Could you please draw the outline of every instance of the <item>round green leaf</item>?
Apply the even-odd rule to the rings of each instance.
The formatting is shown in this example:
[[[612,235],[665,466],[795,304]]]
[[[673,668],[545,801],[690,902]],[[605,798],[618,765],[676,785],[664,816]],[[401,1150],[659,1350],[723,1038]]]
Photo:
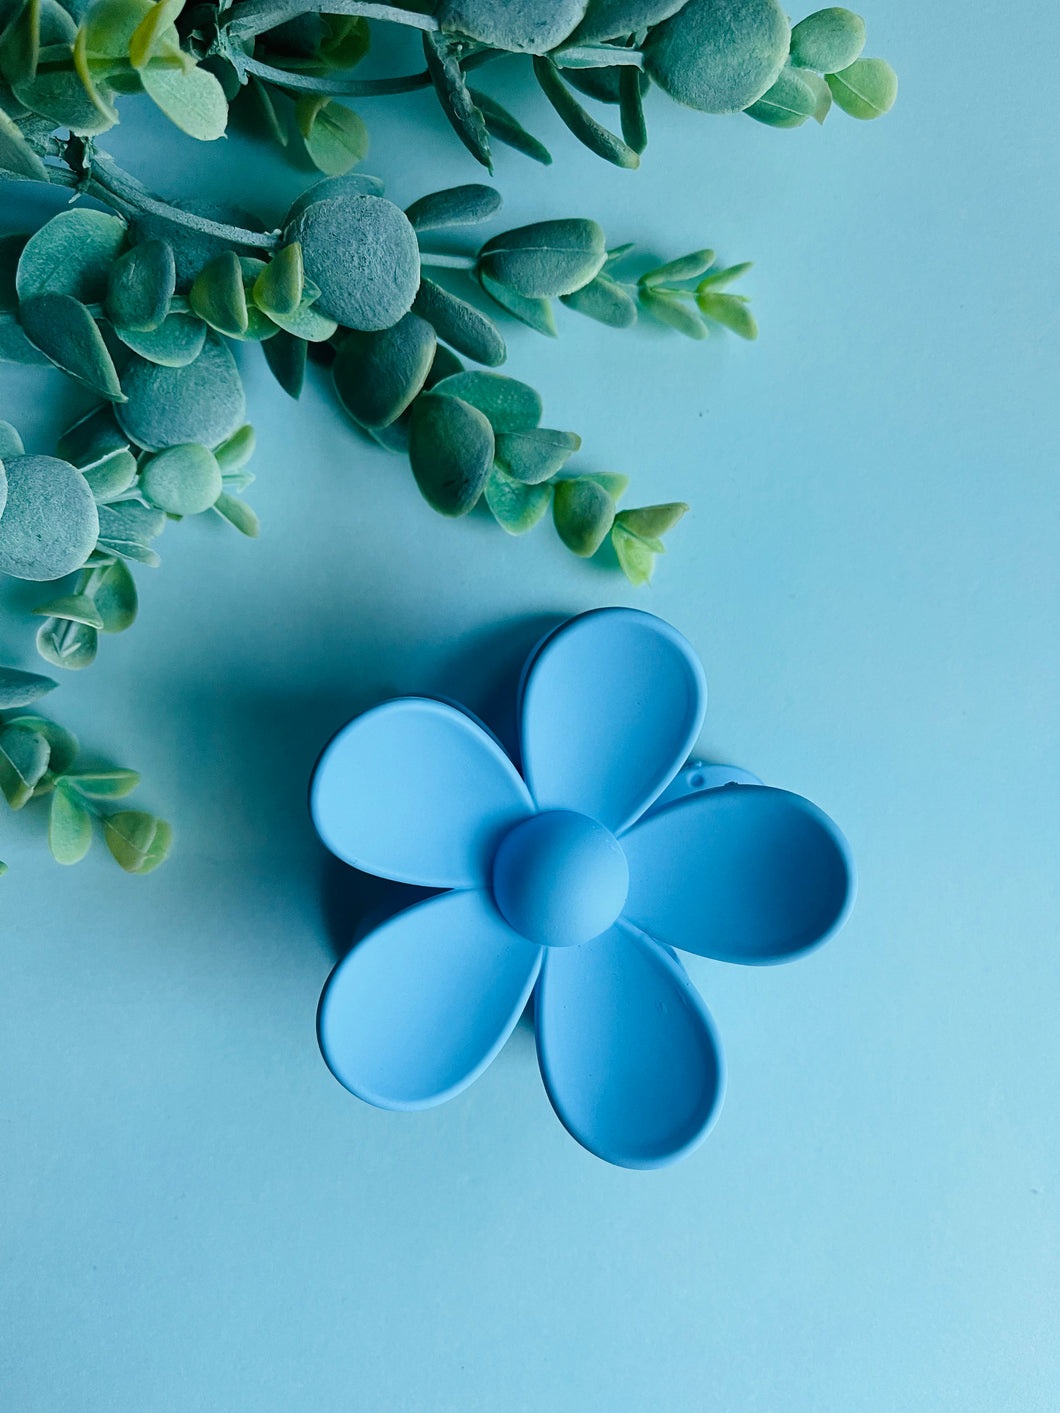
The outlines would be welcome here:
[[[126,563],[119,558],[99,572],[93,591],[93,600],[102,620],[102,631],[109,634],[125,631],[135,620],[138,608],[138,596],[133,576]]]
[[[222,490],[222,476],[220,467],[212,452],[202,444],[191,443],[169,447],[147,460],[141,471],[140,489],[146,500],[170,514],[189,515],[201,513],[212,506]]]
[[[240,258],[230,250],[218,256],[204,267],[193,282],[188,298],[192,312],[220,333],[241,338],[248,330],[248,312]]]
[[[53,721],[33,715],[18,715],[7,719],[6,725],[25,727],[44,737],[49,746],[48,772],[53,775],[62,775],[74,764],[79,752],[79,744],[75,734]],[[47,781],[41,781],[37,788],[37,793],[41,792],[41,786],[47,786]]]
[[[292,225],[310,205],[325,199],[361,195],[384,196],[384,184],[381,179],[366,173],[351,173],[343,176],[323,178],[310,186],[294,201],[287,212],[283,223],[285,227]]]
[[[137,445],[153,451],[193,441],[212,447],[229,436],[245,421],[246,404],[242,384],[231,352],[220,336],[210,333],[199,356],[185,367],[164,367],[134,356],[124,374],[127,402],[118,406],[118,420],[124,431]]]
[[[122,556],[155,567],[160,561],[156,553],[149,548],[150,541],[162,533],[166,523],[165,512],[132,500],[99,507],[99,548],[104,552]]]
[[[134,246],[124,253],[111,268],[104,312],[116,327],[139,331],[155,331],[166,317],[176,282],[176,267],[172,248],[166,241],[152,240]]]
[[[32,796],[35,788],[47,769],[50,755],[49,743],[40,732],[25,726],[7,725],[0,728],[0,788],[12,810],[20,810]]]
[[[176,126],[193,137],[205,141],[216,140],[223,136],[227,125],[228,107],[222,86],[214,75],[201,66],[186,69],[164,66],[148,65],[140,71],[144,89],[156,104]]]
[[[542,401],[539,394],[531,386],[508,376],[474,370],[469,370],[450,375],[434,384],[435,391],[452,397],[456,397],[476,408],[487,417],[495,433],[513,432],[536,427],[542,414]]]
[[[745,110],[748,116],[762,123],[779,128],[791,128],[799,126],[817,113],[818,97],[814,88],[797,68],[784,67],[774,83],[761,98]]]
[[[491,472],[485,490],[486,502],[495,519],[507,533],[516,536],[526,533],[540,521],[548,509],[552,494],[552,488],[548,483],[529,485],[515,480],[495,466]]]
[[[289,318],[297,313],[304,295],[304,271],[301,246],[295,241],[277,251],[255,280],[252,292],[253,301],[261,311],[270,316],[276,314]]]
[[[453,227],[477,224],[487,220],[499,210],[502,204],[500,193],[494,188],[478,183],[459,186],[432,193],[420,198],[407,208],[405,214],[418,234]]]
[[[116,402],[125,399],[114,363],[94,319],[85,305],[67,294],[46,293],[23,300],[19,307],[19,320],[28,338],[61,369],[107,399]]]
[[[321,94],[305,94],[297,100],[295,116],[309,156],[314,165],[328,176],[342,176],[367,155],[369,141],[368,130],[359,115],[351,109]]]
[[[673,14],[683,6],[686,0],[589,0],[584,18],[572,37],[574,44],[595,43],[616,38],[622,38],[648,30]]]
[[[91,597],[81,593],[62,596],[31,610],[35,616],[50,617],[78,623],[99,629],[103,628],[103,621]]]
[[[8,481],[8,500],[0,521],[0,572],[36,582],[57,579],[81,567],[96,542],[99,522],[96,504],[85,479],[71,464],[49,456],[31,455],[9,459],[5,464]]]
[[[691,0],[681,10],[651,30],[644,44],[645,67],[650,75],[673,99],[694,109],[712,113],[728,113],[743,110],[763,95],[776,79],[787,57],[790,38],[789,22],[777,0]]]
[[[568,295],[561,296],[562,302],[577,312],[612,327],[625,328],[633,325],[637,318],[636,304],[626,290],[602,273],[580,289]]]
[[[352,329],[374,331],[391,327],[411,308],[420,280],[419,253],[415,232],[402,210],[384,198],[372,196],[345,196],[313,202],[287,229],[284,240],[301,242],[305,273],[321,290],[316,307],[323,314]]]
[[[49,677],[12,668],[0,667],[0,710],[6,710],[30,705],[55,688],[57,683]]]
[[[520,295],[531,298],[569,294],[585,285],[598,274],[606,258],[605,233],[595,221],[577,218],[534,223],[496,236],[482,247],[479,257],[479,271]]]
[[[185,367],[196,359],[203,350],[208,326],[197,317],[183,313],[172,313],[167,316],[156,330],[136,331],[116,327],[117,337],[135,353],[152,363],[175,368]]]
[[[791,33],[790,56],[792,64],[814,70],[822,74],[837,72],[850,66],[861,54],[866,38],[865,23],[861,16],[842,7],[830,7],[811,14],[794,26]]]
[[[363,426],[374,429],[388,426],[404,412],[422,388],[432,365],[437,344],[435,332],[430,323],[415,313],[408,313],[391,329],[369,334],[351,334],[344,341],[332,366],[332,376],[340,401],[352,417]]]
[[[93,136],[109,129],[117,120],[117,113],[110,101],[111,91],[102,84],[87,86],[75,65],[79,63],[83,71],[85,63],[83,53],[67,44],[51,45],[42,51],[42,62],[34,80],[13,85],[13,91],[18,101],[56,126],[65,127],[78,136]]]
[[[6,421],[0,420],[0,458],[7,456],[15,456],[24,454],[24,446],[17,430],[12,424]],[[0,513],[2,513],[3,504],[6,497],[6,481],[0,480]]]
[[[538,427],[518,431],[496,434],[495,463],[513,479],[526,484],[538,484],[546,481],[559,472],[570,456],[581,447],[581,439],[577,434]]]
[[[494,454],[494,433],[489,421],[483,413],[460,398],[432,392],[419,397],[413,406],[409,432],[409,460],[421,492],[430,505],[442,514],[456,517],[468,513],[480,497],[490,472]]]
[[[125,247],[127,234],[125,223],[114,216],[88,209],[72,208],[58,213],[28,239],[22,251],[16,273],[16,288],[19,301],[45,293],[61,293],[86,303],[102,301],[106,294],[112,265]]]
[[[560,537],[567,548],[580,557],[590,557],[597,552],[611,528],[616,513],[613,499],[602,486],[588,479],[575,478],[557,482],[554,489],[553,506],[554,521]]]
[[[137,475],[136,459],[127,446],[107,453],[96,461],[79,467],[87,482],[97,505],[120,499],[123,495],[127,494]]]
[[[852,117],[865,120],[873,119],[889,111],[896,99],[898,86],[897,76],[889,64],[882,59],[868,58],[857,60],[847,68],[837,73],[826,74],[825,79],[836,104]]]
[[[544,53],[562,43],[578,25],[586,9],[586,0],[443,0],[436,12],[443,31],[465,35],[490,47],[511,52]]]
[[[107,845],[114,858],[125,871],[136,874],[146,874],[163,862],[168,855],[172,840],[172,828],[164,821],[142,811],[120,811],[104,819],[104,834]]]
[[[250,244],[234,243],[155,213],[136,215],[130,226],[130,238],[137,244],[151,239],[165,240],[173,249],[177,274],[177,288],[182,291],[187,290],[202,268],[212,259],[230,249],[241,255],[255,255],[260,247]],[[184,200],[171,204],[195,216],[254,232],[263,231],[263,225],[255,215],[241,208],[227,203]]]
[[[415,311],[433,326],[438,336],[459,352],[476,362],[492,367],[504,363],[506,356],[506,346],[500,331],[491,319],[466,301],[460,299],[433,281],[423,277],[413,305]]]
[[[262,346],[266,361],[273,375],[287,394],[296,399],[300,396],[304,381],[308,344],[305,340],[282,330],[279,335],[265,342]]]
[[[251,458],[255,450],[256,436],[253,426],[247,422],[213,450],[223,476],[227,476],[241,469]]]
[[[53,856],[60,864],[71,865],[80,861],[86,854],[91,844],[92,836],[91,816],[82,802],[60,782],[52,792],[48,836],[49,847]]]
[[[44,621],[38,631],[36,639],[37,650],[44,659],[53,665],[68,670],[81,670],[91,665],[97,655],[98,641],[98,631],[92,627],[61,619],[49,618]]]

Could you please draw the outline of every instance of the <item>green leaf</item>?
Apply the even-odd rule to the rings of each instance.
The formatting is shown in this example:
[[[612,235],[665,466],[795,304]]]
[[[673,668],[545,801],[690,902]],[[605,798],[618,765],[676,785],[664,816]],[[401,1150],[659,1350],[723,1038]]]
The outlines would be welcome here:
[[[0,710],[5,710],[28,706],[55,688],[58,684],[49,677],[12,668],[0,667]]]
[[[897,96],[898,82],[895,72],[887,62],[879,58],[859,59],[842,71],[824,75],[836,105],[849,115],[862,120],[873,119],[887,112],[893,105]]]
[[[250,460],[255,450],[256,438],[253,426],[249,423],[244,425],[214,449],[214,455],[223,475],[227,475],[240,469]]]
[[[66,429],[57,443],[57,455],[80,469],[101,461],[113,451],[128,451],[128,439],[118,426],[111,403],[101,403]]]
[[[24,446],[17,430],[11,423],[0,420],[0,458],[7,457],[24,455]],[[3,487],[3,497],[6,502],[6,480]],[[0,514],[4,505],[0,502]]]
[[[150,0],[93,0],[82,9],[80,29],[85,39],[86,51],[98,59],[120,60],[128,57],[130,44],[139,25],[152,8]]]
[[[223,492],[218,497],[212,508],[242,534],[249,538],[257,538],[260,533],[260,523],[255,513],[244,501],[233,495]]]
[[[141,471],[140,490],[146,500],[169,514],[184,516],[198,514],[210,508],[222,491],[222,471],[212,452],[202,444],[188,443],[167,448],[146,460]]]
[[[308,298],[303,300],[296,313],[290,316],[274,313],[270,316],[273,322],[283,331],[297,339],[310,343],[324,343],[335,334],[338,327],[337,322],[323,313]]]
[[[536,427],[530,429],[501,433],[496,435],[495,464],[514,480],[531,485],[546,481],[560,471],[570,456],[581,447],[581,438],[575,433]]]
[[[120,811],[103,820],[105,841],[113,857],[126,872],[140,875],[149,873],[166,859],[171,848],[172,830],[165,821],[142,811]]]
[[[484,414],[497,434],[521,431],[537,427],[543,410],[540,395],[530,386],[518,380],[502,375],[474,370],[468,370],[445,377],[434,384],[434,390],[441,394],[459,398]]]
[[[135,353],[150,362],[167,367],[185,367],[202,353],[207,333],[207,325],[197,317],[183,313],[172,313],[167,316],[157,329],[149,331],[135,331],[116,327],[117,337]]]
[[[19,102],[54,125],[66,128],[74,135],[93,136],[109,129],[117,120],[117,113],[112,103],[110,90],[102,85],[86,85],[78,69],[88,73],[82,40],[78,49],[66,43],[50,45],[41,50],[41,62],[36,77],[31,81],[14,85],[12,90]]]
[[[552,158],[547,148],[523,128],[511,114],[487,94],[474,88],[469,88],[468,92],[474,104],[480,112],[488,135],[544,165],[551,165]]]
[[[543,53],[559,45],[572,33],[584,13],[586,0],[442,0],[436,11],[442,31],[467,36],[493,48],[513,52]]]
[[[689,510],[689,506],[683,502],[676,502],[623,510],[616,515],[616,523],[645,540],[658,540],[678,523]]]
[[[137,462],[127,446],[107,453],[98,460],[80,468],[97,505],[119,499],[128,492],[137,475]]]
[[[199,356],[186,366],[170,368],[133,356],[123,376],[127,401],[118,406],[118,420],[124,431],[138,446],[152,450],[195,441],[211,447],[229,437],[245,420],[246,405],[242,384],[232,355],[223,340],[211,332]]]
[[[110,401],[125,401],[116,368],[100,332],[87,307],[67,294],[47,293],[24,299],[19,305],[19,320],[28,338],[61,369]]]
[[[436,346],[434,357],[424,385],[424,390],[429,391],[446,377],[453,376],[464,371],[464,364],[451,350],[440,344]]]
[[[137,772],[129,769],[115,768],[116,769],[68,774],[64,777],[64,784],[74,789],[80,794],[90,799],[99,800],[122,798],[131,793],[140,783],[140,777]]]
[[[56,458],[31,454],[5,461],[9,495],[0,524],[0,571],[26,580],[45,581],[61,578],[82,565],[96,542],[99,521],[97,508],[86,480],[73,466]]]
[[[639,294],[640,304],[657,319],[688,337],[698,340],[706,338],[709,331],[693,310],[689,309],[678,297],[642,287]]]
[[[114,216],[88,209],[74,208],[57,213],[28,239],[19,258],[16,276],[16,290],[20,302],[44,293],[61,293],[86,303],[102,301],[106,295],[112,265],[125,247],[127,235],[125,223]]]
[[[563,80],[555,64],[546,57],[536,56],[533,61],[535,75],[545,96],[570,131],[592,152],[622,169],[636,169],[639,165],[639,155],[632,147],[593,118],[579,103]]]
[[[624,288],[601,273],[586,285],[571,294],[561,296],[562,302],[578,313],[592,318],[611,327],[624,328],[632,326],[637,320],[637,310],[635,302]]]
[[[43,181],[49,180],[46,166],[35,150],[26,140],[16,123],[0,107],[0,168],[4,173],[32,180]]]
[[[109,634],[122,632],[129,628],[135,620],[138,609],[138,595],[131,571],[123,560],[118,559],[100,571],[93,590],[93,600],[102,620],[102,631]]]
[[[5,725],[23,727],[43,736],[49,746],[48,774],[36,785],[35,794],[45,793],[52,787],[48,777],[62,775],[74,764],[79,752],[79,744],[75,734],[53,721],[30,714],[9,717]]]
[[[423,277],[413,305],[414,311],[433,326],[438,336],[468,358],[492,368],[506,361],[506,346],[500,331],[491,319],[470,304],[458,298],[433,281]]]
[[[483,246],[479,255],[479,271],[521,296],[543,298],[571,293],[585,285],[599,273],[606,257],[604,233],[596,221],[573,218],[534,223],[496,236]]]
[[[703,249],[667,262],[641,275],[637,283],[642,287],[652,287],[660,284],[678,282],[698,277],[709,270],[716,253],[709,249]]]
[[[495,443],[493,430],[486,416],[466,401],[434,391],[420,396],[413,405],[409,431],[409,460],[421,493],[431,506],[440,513],[453,517],[466,515],[478,500],[485,486],[493,461]]]
[[[752,262],[745,262],[737,265],[712,272],[704,277],[696,287],[696,293],[700,294],[710,290],[718,291],[724,289],[752,268]]]
[[[791,36],[790,57],[793,64],[824,74],[837,72],[850,66],[861,54],[865,41],[865,22],[859,15],[841,7],[830,7],[811,14],[793,27]]]
[[[420,280],[419,250],[414,230],[402,210],[384,198],[369,195],[328,198],[310,204],[286,230],[284,240],[301,242],[306,276],[321,289],[315,308],[345,327],[372,332],[392,326],[411,308]]]
[[[690,0],[678,12],[649,31],[643,47],[645,67],[652,79],[678,102],[701,111],[720,114],[744,110],[762,96],[775,81],[787,57],[790,38],[789,22],[777,0]]]
[[[33,609],[32,613],[36,616],[50,617],[82,624],[99,629],[103,629],[103,620],[91,598],[84,593],[74,593],[57,598]]]
[[[296,122],[304,140],[307,152],[314,165],[328,176],[343,176],[367,155],[369,143],[368,131],[363,121],[356,112],[322,94],[303,94],[297,101],[295,111]]]
[[[644,113],[641,81],[642,75],[640,71],[630,66],[623,66],[619,74],[620,116],[622,136],[631,150],[639,156],[646,150],[648,137]]]
[[[194,67],[187,70],[149,65],[140,71],[144,89],[154,102],[178,128],[201,141],[217,140],[224,135],[227,123],[228,108],[223,89],[217,78],[203,67]]]
[[[159,213],[139,213],[131,219],[130,234],[132,241],[138,244],[150,239],[164,239],[172,246],[176,265],[178,291],[185,292],[205,265],[227,250],[234,249],[238,255],[258,254],[257,245],[230,241],[204,232]],[[264,230],[261,221],[251,213],[233,203],[186,199],[170,203],[181,210],[204,219],[254,232]]]
[[[494,279],[484,270],[480,268],[476,272],[480,283],[486,293],[512,315],[538,332],[550,337],[557,337],[551,306],[548,299],[537,297],[531,298],[517,293]]]
[[[406,410],[423,387],[433,362],[437,343],[434,328],[416,313],[408,313],[392,329],[370,334],[351,334],[344,340],[332,366],[332,375],[337,394],[346,411],[361,425],[371,429],[389,426]]]
[[[308,343],[303,339],[292,335],[285,331],[262,345],[267,364],[282,388],[291,397],[297,399],[303,387]]]
[[[22,726],[8,725],[0,728],[0,790],[13,810],[21,809],[32,796],[34,789],[47,770],[50,754],[49,742],[38,731]]]
[[[635,587],[642,587],[650,583],[654,565],[655,553],[642,539],[626,530],[622,525],[616,523],[611,530],[612,543],[620,566],[627,579]]]
[[[150,240],[128,249],[114,264],[111,269],[104,311],[115,326],[136,331],[150,331],[158,329],[167,315],[176,284],[176,266],[172,248],[166,241]]]
[[[459,138],[476,159],[492,173],[492,160],[484,115],[473,99],[460,64],[461,46],[450,41],[440,34],[428,32],[423,35],[423,47],[428,71],[442,109]]]
[[[603,487],[616,503],[622,497],[628,488],[630,481],[630,477],[616,473],[583,473],[580,479],[593,481]]]
[[[648,30],[680,9],[686,0],[589,0],[584,18],[572,36],[573,42],[581,44],[596,43],[612,39],[622,38]]]
[[[41,43],[41,0],[25,0],[25,3],[14,5],[3,12],[8,21],[0,37],[0,70],[10,86],[30,82],[36,77]],[[74,36],[70,34],[66,36],[69,41]]]
[[[322,200],[361,195],[384,196],[384,185],[380,178],[364,173],[351,173],[344,176],[319,179],[303,191],[292,204],[285,215],[283,225],[289,228],[310,205]]]
[[[55,666],[70,670],[80,670],[91,665],[97,655],[98,641],[98,630],[86,625],[77,624],[65,619],[45,619],[39,628],[36,638],[37,650],[46,661]]]
[[[132,500],[99,507],[99,547],[108,552],[154,567],[160,562],[156,553],[149,548],[150,542],[161,534],[165,527],[166,517],[162,510],[145,506]]]
[[[188,298],[191,311],[220,333],[236,337],[245,336],[248,326],[248,313],[241,264],[238,256],[231,249],[208,263],[193,282]]]
[[[581,557],[591,557],[599,549],[611,528],[615,515],[614,501],[605,489],[595,481],[579,477],[555,482],[553,501],[553,518],[561,540],[572,552]]]
[[[60,780],[52,793],[48,835],[49,847],[54,858],[60,864],[71,865],[81,861],[91,845],[92,835],[91,815],[80,800]]]
[[[723,325],[744,339],[753,340],[757,338],[758,332],[756,321],[747,306],[747,302],[744,297],[708,291],[697,295],[696,303],[703,315]]]
[[[500,194],[495,188],[475,183],[446,189],[423,196],[406,209],[405,213],[418,235],[440,229],[478,224],[489,219],[500,209],[502,202]]]
[[[793,128],[801,125],[816,114],[818,103],[817,92],[806,79],[803,71],[786,67],[781,72],[776,81],[758,101],[745,110],[748,116],[767,125],[779,128]]]
[[[487,504],[495,519],[507,533],[516,536],[526,533],[542,519],[548,508],[552,495],[552,487],[547,483],[533,485],[525,484],[513,479],[495,465],[486,483],[485,494]]]
[[[826,81],[820,74],[808,69],[801,69],[800,74],[804,83],[813,91],[816,101],[813,117],[819,125],[823,123],[832,105],[833,100],[831,92]]]
[[[269,137],[283,148],[287,148],[289,141],[287,125],[277,109],[274,96],[278,91],[260,80],[256,75],[249,74],[247,85],[242,91],[244,96],[242,110],[244,114],[250,112],[250,125],[255,132]]]
[[[150,6],[130,38],[128,45],[128,58],[136,70],[143,70],[154,56],[168,54],[175,40],[179,38],[176,34],[175,22],[184,8],[185,0],[160,0],[155,4]]]
[[[297,313],[303,298],[305,282],[301,245],[295,242],[280,248],[258,276],[253,285],[253,299],[258,308],[268,315],[278,315],[289,318]]]

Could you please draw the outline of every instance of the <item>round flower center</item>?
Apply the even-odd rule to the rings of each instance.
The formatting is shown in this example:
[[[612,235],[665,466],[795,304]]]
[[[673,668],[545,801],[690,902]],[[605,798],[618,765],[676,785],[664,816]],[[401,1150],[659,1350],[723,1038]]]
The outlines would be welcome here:
[[[571,811],[550,811],[534,815],[514,827],[502,840],[494,860],[492,881],[495,902],[508,923],[522,936],[549,947],[581,944],[605,932],[617,919],[625,903],[629,880],[626,856],[612,832],[594,820]]]

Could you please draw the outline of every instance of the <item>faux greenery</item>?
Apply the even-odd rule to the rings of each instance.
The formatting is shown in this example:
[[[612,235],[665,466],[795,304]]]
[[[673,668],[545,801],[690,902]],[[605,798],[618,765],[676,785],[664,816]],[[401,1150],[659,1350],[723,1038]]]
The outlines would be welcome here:
[[[492,222],[502,203],[494,188],[474,183],[424,195],[402,212],[376,177],[353,171],[369,146],[364,120],[340,101],[432,87],[462,143],[492,171],[491,140],[547,163],[551,155],[497,99],[468,82],[474,71],[504,54],[523,55],[550,104],[581,143],[617,166],[635,168],[648,140],[643,97],[652,86],[704,113],[742,113],[777,128],[824,120],[833,105],[861,120],[878,116],[894,103],[897,79],[884,60],[863,57],[865,22],[845,8],[821,9],[792,27],[776,0],[446,0],[402,6],[346,0],[242,0],[232,5],[163,0],[0,0],[0,179],[52,183],[104,206],[73,204],[30,234],[0,233],[0,360],[60,369],[96,394],[97,405],[62,437],[53,455],[25,447],[12,424],[0,421],[0,572],[50,585],[36,608],[38,652],[52,666],[78,671],[95,661],[103,637],[130,628],[138,610],[133,567],[158,565],[157,539],[170,521],[211,513],[252,538],[259,522],[244,498],[255,441],[231,342],[257,342],[280,387],[297,399],[310,361],[323,368],[354,429],[407,460],[423,497],[438,513],[459,518],[481,505],[508,534],[522,535],[549,515],[570,552],[591,557],[607,542],[631,584],[646,583],[685,502],[619,509],[627,477],[577,469],[578,433],[542,426],[542,400],[530,385],[495,371],[507,357],[498,311],[554,338],[556,305],[620,330],[645,317],[696,340],[719,326],[749,340],[758,334],[745,297],[731,288],[749,265],[720,266],[706,249],[639,270],[632,245],[609,246],[601,226],[586,217],[545,220],[496,234],[461,253],[431,251],[431,237]],[[235,101],[255,127],[284,146],[296,137],[322,175],[271,229],[242,211],[162,198],[115,165],[95,139],[117,122],[120,97],[143,92],[183,131],[206,142],[222,136]],[[69,732],[24,710],[55,685],[51,677],[0,668],[0,787],[12,809],[47,795],[51,852],[64,864],[84,857],[98,816],[109,851],[128,872],[150,872],[169,852],[170,827],[148,813],[102,808],[136,785],[133,771],[83,768]],[[407,25],[421,33],[425,68],[411,75],[354,79],[376,23]],[[619,134],[591,114],[582,99],[617,108]]]

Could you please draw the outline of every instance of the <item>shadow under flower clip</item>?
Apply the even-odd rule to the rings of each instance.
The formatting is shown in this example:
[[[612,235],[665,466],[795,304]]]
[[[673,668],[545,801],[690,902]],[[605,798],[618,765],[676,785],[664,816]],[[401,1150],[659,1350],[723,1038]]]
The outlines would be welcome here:
[[[334,969],[321,998],[317,1028],[323,1056],[336,1078],[355,1095],[386,1110],[415,1110],[437,1105],[469,1085],[497,1055],[533,992],[537,1050],[545,1088],[561,1122],[579,1143],[610,1164],[650,1169],[674,1162],[701,1142],[718,1111],[723,1087],[722,1057],[713,1022],[672,948],[731,962],[761,965],[789,960],[824,942],[845,920],[854,894],[854,871],[847,844],[833,822],[811,802],[729,767],[686,765],[703,723],[707,692],[702,667],[684,637],[645,611],[614,608],[582,613],[548,635],[529,656],[519,688],[521,772],[481,722],[453,705],[416,696],[391,700],[360,715],[333,738],[320,757],[309,792],[312,817],[325,846],[346,863],[386,879],[450,890],[399,912],[368,933]]]

